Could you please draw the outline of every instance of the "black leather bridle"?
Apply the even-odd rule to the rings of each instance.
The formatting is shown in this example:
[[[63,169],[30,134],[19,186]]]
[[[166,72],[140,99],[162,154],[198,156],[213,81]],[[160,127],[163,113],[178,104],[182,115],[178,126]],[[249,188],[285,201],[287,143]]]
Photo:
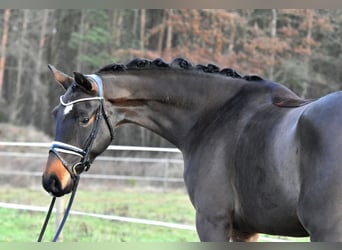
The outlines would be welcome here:
[[[94,97],[85,98],[79,99],[65,103],[62,95],[60,98],[60,104],[66,107],[73,104],[81,102],[97,100],[100,104],[97,111],[93,127],[91,132],[89,136],[86,141],[85,145],[83,149],[69,144],[57,141],[53,141],[49,151],[55,154],[59,159],[67,170],[74,181],[74,187],[62,220],[57,230],[53,239],[53,242],[56,242],[62,230],[67,218],[73,202],[81,173],[88,170],[91,164],[90,155],[90,151],[98,133],[100,125],[102,118],[104,118],[108,127],[110,133],[111,141],[114,139],[113,129],[107,116],[104,109],[104,104],[103,85],[102,80],[98,75],[93,74],[91,75],[87,75],[85,76],[92,79],[96,82],[98,89],[98,96]],[[43,237],[53,209],[55,203],[56,197],[53,197],[51,201],[50,206],[37,241],[40,243]],[[66,160],[62,157],[60,153],[70,154],[78,156],[82,159],[71,166],[70,167]]]
[[[73,145],[57,141],[53,141],[49,151],[53,153],[59,158],[63,165],[68,171],[73,179],[75,180],[77,176],[83,172],[88,170],[91,164],[89,155],[90,151],[98,133],[100,125],[102,118],[104,118],[110,132],[111,140],[112,142],[113,138],[113,129],[106,114],[104,110],[104,105],[103,86],[102,81],[100,77],[94,74],[90,75],[86,75],[86,77],[91,78],[95,81],[98,87],[98,96],[94,97],[84,98],[78,99],[65,103],[62,95],[60,98],[60,104],[66,107],[73,104],[82,102],[91,101],[99,101],[99,106],[96,115],[93,127],[91,132],[85,143],[84,148],[80,148]],[[70,154],[78,156],[81,158],[81,161],[77,162],[71,166],[60,154],[61,153]]]

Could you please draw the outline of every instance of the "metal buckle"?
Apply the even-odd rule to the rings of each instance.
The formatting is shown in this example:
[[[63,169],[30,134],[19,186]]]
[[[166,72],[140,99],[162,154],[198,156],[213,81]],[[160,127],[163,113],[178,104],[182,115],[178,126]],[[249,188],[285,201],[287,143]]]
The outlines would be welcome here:
[[[78,172],[77,168],[78,166],[82,166],[84,164],[81,162],[79,162],[75,164],[72,168],[72,172],[76,178],[76,176],[77,176],[84,171],[85,168],[83,167],[79,173]]]

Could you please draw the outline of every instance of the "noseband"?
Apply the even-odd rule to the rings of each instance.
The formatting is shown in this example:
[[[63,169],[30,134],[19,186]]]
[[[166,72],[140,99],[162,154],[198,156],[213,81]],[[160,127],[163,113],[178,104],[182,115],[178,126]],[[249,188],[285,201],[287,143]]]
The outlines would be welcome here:
[[[88,170],[91,164],[90,157],[90,151],[98,133],[100,125],[101,119],[104,118],[110,132],[111,142],[113,138],[113,130],[108,118],[104,111],[104,107],[103,84],[101,78],[95,74],[85,76],[92,79],[96,82],[98,89],[98,96],[94,97],[84,98],[79,99],[69,102],[65,103],[62,95],[60,98],[60,104],[66,107],[73,104],[83,102],[97,100],[100,105],[97,111],[96,116],[92,130],[89,136],[86,141],[85,145],[83,149],[70,144],[65,143],[58,141],[53,141],[49,151],[55,154],[59,159],[70,174],[73,179],[75,180],[77,176],[83,172]],[[73,165],[69,166],[68,162],[59,154],[61,153],[78,156],[82,159]]]

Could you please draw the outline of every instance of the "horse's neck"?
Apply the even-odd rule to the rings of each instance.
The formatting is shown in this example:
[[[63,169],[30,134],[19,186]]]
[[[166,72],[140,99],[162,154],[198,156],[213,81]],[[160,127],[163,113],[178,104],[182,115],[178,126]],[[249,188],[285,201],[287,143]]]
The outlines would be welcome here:
[[[190,130],[199,119],[207,113],[212,111],[224,104],[230,98],[238,92],[242,85],[236,84],[227,84],[227,78],[219,75],[209,74],[196,74],[166,71],[162,71],[158,73],[152,74],[147,71],[139,71],[131,73],[105,74],[101,76],[104,82],[104,87],[105,99],[111,103],[110,107],[106,107],[112,110],[112,122],[117,126],[126,123],[135,123],[151,130],[165,138],[181,149]],[[238,81],[234,79],[230,81]]]

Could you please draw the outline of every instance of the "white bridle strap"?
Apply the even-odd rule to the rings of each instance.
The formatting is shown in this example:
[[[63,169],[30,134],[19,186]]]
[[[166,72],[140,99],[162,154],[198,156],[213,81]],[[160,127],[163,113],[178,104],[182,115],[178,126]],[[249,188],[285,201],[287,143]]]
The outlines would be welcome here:
[[[75,155],[80,157],[83,158],[85,153],[83,149],[77,147],[72,145],[57,141],[53,141],[51,145],[51,149],[52,148],[58,152]]]
[[[102,100],[105,98],[101,96],[102,97],[98,96],[100,97],[95,97],[83,98],[72,101],[66,103],[65,101],[64,103],[63,96],[60,96],[60,103],[64,106],[72,105],[76,103],[87,101],[96,100]]]
[[[83,157],[83,155],[73,151],[65,149],[57,148],[55,148],[56,151],[60,153],[70,154],[81,157],[82,159]]]
[[[60,96],[60,103],[64,106],[72,105],[76,103],[87,101],[98,100],[102,100],[104,99],[103,94],[103,85],[102,80],[98,75],[94,74],[90,74],[85,76],[92,78],[96,82],[98,89],[98,95],[97,97],[93,97],[83,98],[68,102],[67,103],[63,101],[63,96]]]

